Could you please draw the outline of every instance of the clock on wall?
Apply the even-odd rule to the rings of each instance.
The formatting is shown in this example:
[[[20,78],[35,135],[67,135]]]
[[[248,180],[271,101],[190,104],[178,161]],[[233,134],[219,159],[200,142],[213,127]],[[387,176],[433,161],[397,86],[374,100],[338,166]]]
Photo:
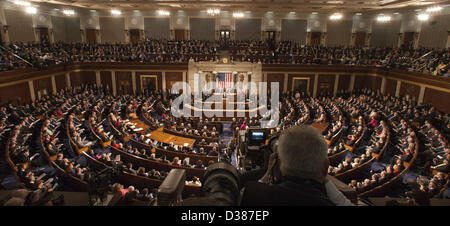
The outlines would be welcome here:
[[[222,59],[222,63],[226,63],[224,64],[228,63],[228,57],[227,59],[226,57]]]

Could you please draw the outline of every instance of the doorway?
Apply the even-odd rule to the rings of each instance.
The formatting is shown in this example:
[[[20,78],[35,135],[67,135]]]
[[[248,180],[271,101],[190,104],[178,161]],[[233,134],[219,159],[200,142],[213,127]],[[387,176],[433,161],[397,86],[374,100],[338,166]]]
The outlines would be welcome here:
[[[403,36],[403,38],[402,42],[404,47],[413,47],[414,45],[414,40],[415,32],[405,32]]]
[[[48,28],[40,27],[41,28],[37,28],[39,33],[39,42],[43,43],[47,43],[50,42],[49,33],[49,32]]]
[[[97,30],[95,29],[86,29],[86,42],[90,44],[95,44],[99,43],[97,41]]]
[[[311,45],[316,46],[320,45],[321,43],[322,32],[312,32],[311,35]]]
[[[226,41],[230,40],[230,30],[221,30],[220,33],[220,40],[222,41]]]
[[[185,40],[185,30],[183,29],[179,29],[175,30],[175,39],[176,41],[180,41]]]
[[[276,31],[266,31],[266,41],[270,42],[274,42],[276,39]]]
[[[141,33],[139,29],[130,29],[130,42],[134,44],[138,43],[141,39]]]
[[[355,46],[365,46],[366,33],[364,32],[359,32],[355,33]]]

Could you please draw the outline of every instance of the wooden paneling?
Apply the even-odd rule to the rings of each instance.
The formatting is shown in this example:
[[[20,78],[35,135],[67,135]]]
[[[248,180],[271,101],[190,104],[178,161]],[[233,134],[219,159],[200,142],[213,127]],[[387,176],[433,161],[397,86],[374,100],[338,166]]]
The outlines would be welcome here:
[[[66,88],[66,78],[65,74],[60,74],[62,75],[55,76],[56,89],[59,90]]]
[[[38,92],[45,89],[47,94],[51,94],[53,90],[52,87],[51,78],[46,78],[42,79],[38,79],[33,81],[33,85],[35,93],[35,94],[36,99],[40,99],[39,98]]]
[[[182,29],[177,30],[179,29],[175,30],[175,39],[176,41],[180,41],[185,40],[185,31],[186,30]]]
[[[366,34],[365,32],[357,32],[359,33],[355,33],[355,46],[365,46],[365,42]]]
[[[92,85],[96,84],[96,78],[95,71],[84,71],[82,72],[72,72],[70,75],[71,82],[71,86],[74,87],[84,85]]]
[[[278,82],[279,84],[279,88],[278,92],[281,94],[283,90],[284,84],[284,74],[272,74],[268,73],[267,76],[267,84],[268,90],[271,90],[271,82]]]
[[[361,89],[365,88],[375,90],[377,90],[381,88],[381,84],[382,78],[369,75],[357,75],[356,74],[355,79],[354,89]]]
[[[116,85],[116,89],[118,94],[126,93],[128,94],[132,93],[132,80],[131,76],[132,74],[131,72],[117,71],[115,73]]]
[[[385,93],[387,94],[391,94],[389,95],[395,96],[396,88],[397,84],[397,80],[387,79],[386,80],[386,84]]]
[[[109,90],[112,90],[112,83],[111,72],[109,71],[101,71],[100,74],[101,84],[105,87],[109,87]]]
[[[411,84],[402,82],[400,88],[400,92],[399,94],[400,96],[404,96],[409,95],[411,99],[413,96],[417,102],[419,95],[420,91],[420,87],[416,85]]]
[[[86,38],[86,42],[92,44],[98,43],[97,36],[97,34],[98,30],[92,29],[87,29],[85,30]]]
[[[437,110],[447,113],[450,113],[450,93],[432,89],[428,88],[425,89],[425,90],[423,102],[426,103],[431,104],[436,107]]]
[[[26,104],[31,102],[31,98],[29,89],[28,82],[23,82],[25,83],[21,83],[5,87],[0,88],[0,103],[5,103],[11,100],[14,105],[18,103],[21,104]]]
[[[166,88],[170,90],[173,84],[174,84],[179,81],[181,82],[183,80],[182,75],[183,77],[183,72],[166,72]]]
[[[351,78],[351,74],[340,74],[339,77],[338,87],[338,91],[347,90],[348,90]]]
[[[335,75],[333,74],[328,74],[330,75],[323,74],[325,75],[320,75],[318,80],[317,93],[319,95],[322,93],[326,93],[333,94],[334,85],[335,79]]]

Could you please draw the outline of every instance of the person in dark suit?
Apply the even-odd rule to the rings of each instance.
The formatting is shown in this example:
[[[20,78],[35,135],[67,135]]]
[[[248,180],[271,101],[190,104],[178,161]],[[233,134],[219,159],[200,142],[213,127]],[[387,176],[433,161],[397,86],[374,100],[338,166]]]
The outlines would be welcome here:
[[[241,202],[241,206],[262,206],[266,205],[277,206],[295,205],[298,206],[330,206],[334,205],[327,195],[327,192],[324,184],[329,164],[327,156],[327,144],[318,130],[311,126],[303,126],[299,127],[291,127],[283,132],[278,141],[278,147],[277,152],[272,155],[269,160],[269,166],[264,176],[257,182],[248,182],[244,189]]]

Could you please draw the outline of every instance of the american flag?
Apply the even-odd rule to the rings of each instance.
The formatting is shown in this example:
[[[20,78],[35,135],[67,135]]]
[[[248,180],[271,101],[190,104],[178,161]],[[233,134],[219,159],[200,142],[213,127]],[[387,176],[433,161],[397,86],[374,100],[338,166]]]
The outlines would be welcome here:
[[[218,87],[224,89],[232,88],[233,86],[233,80],[232,73],[218,73],[217,86]]]

